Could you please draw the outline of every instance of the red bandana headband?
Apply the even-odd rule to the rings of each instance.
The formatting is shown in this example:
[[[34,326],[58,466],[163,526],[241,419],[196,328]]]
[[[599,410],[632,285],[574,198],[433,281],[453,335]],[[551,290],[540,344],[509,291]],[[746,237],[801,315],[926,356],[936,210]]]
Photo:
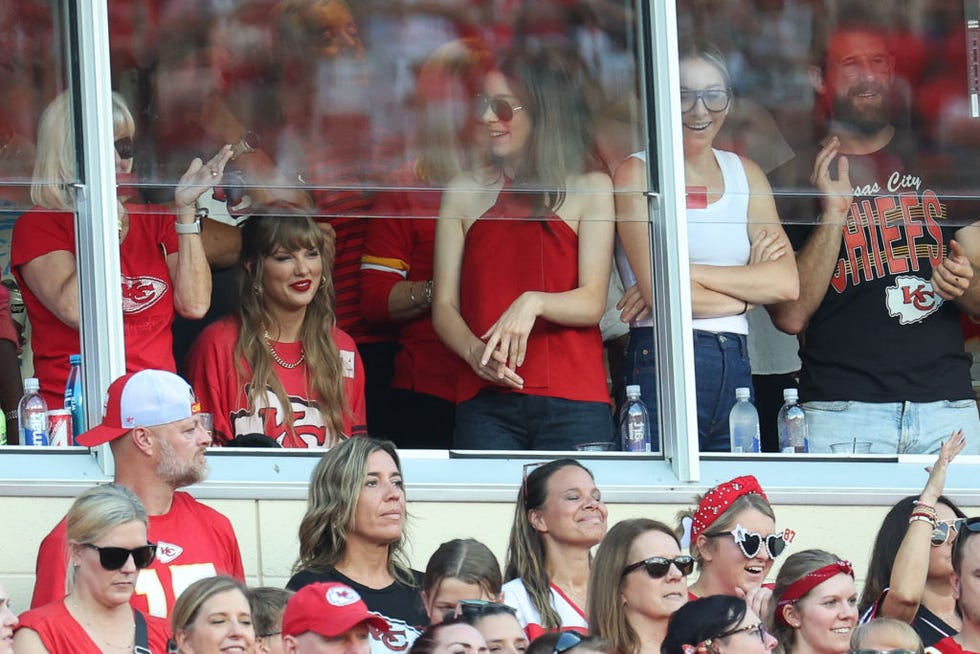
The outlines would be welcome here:
[[[833,563],[826,565],[811,572],[792,583],[785,590],[777,604],[775,615],[776,620],[785,625],[790,627],[783,613],[783,607],[796,602],[802,598],[819,584],[839,574],[848,574],[853,580],[854,574],[850,561],[839,560]]]
[[[692,542],[702,533],[708,529],[738,498],[748,494],[759,494],[765,501],[769,501],[755,477],[751,475],[738,477],[718,485],[707,492],[699,504],[693,516],[691,538]]]

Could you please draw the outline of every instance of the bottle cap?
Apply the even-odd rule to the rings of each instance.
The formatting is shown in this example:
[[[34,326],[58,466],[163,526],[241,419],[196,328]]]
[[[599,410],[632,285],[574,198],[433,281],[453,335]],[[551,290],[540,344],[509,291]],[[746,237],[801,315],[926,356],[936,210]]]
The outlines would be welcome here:
[[[82,354],[73,354],[69,356],[70,365],[81,364],[82,360]]]
[[[31,377],[24,380],[24,387],[25,391],[37,391],[40,387],[38,378]]]
[[[736,399],[740,400],[743,399],[749,399],[751,394],[751,390],[746,387],[739,387],[735,389]]]
[[[798,393],[798,389],[794,388],[787,388],[783,390],[783,396],[784,400],[788,400],[792,399],[797,401],[799,396]]]
[[[637,398],[641,396],[641,385],[627,385],[626,390],[627,397],[637,397]]]

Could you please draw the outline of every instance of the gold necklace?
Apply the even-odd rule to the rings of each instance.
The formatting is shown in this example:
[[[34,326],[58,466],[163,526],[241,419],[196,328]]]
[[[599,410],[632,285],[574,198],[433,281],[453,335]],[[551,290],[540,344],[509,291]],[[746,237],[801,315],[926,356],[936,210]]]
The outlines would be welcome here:
[[[134,636],[132,641],[127,645],[120,645],[110,641],[97,632],[98,631],[86,618],[83,614],[81,607],[74,596],[71,596],[71,605],[75,608],[74,615],[78,618],[88,634],[98,639],[103,644],[115,649],[126,651],[135,651],[135,618],[132,627]]]
[[[270,353],[275,362],[282,367],[288,369],[293,369],[302,364],[305,359],[305,352],[301,352],[299,359],[291,364],[284,361],[274,348],[269,334],[267,330],[264,330],[263,337]]]

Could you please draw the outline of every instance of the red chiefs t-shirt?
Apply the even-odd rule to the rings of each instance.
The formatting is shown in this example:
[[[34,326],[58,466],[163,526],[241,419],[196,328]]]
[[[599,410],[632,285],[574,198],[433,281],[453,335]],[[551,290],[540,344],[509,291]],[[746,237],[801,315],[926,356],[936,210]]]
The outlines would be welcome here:
[[[223,445],[240,434],[263,433],[285,447],[322,447],[326,441],[326,426],[308,382],[308,370],[305,362],[291,369],[276,365],[275,370],[290,400],[294,418],[293,433],[288,431],[280,402],[271,390],[266,392],[263,406],[249,408],[250,374],[248,366],[243,363],[247,379],[239,380],[234,364],[234,349],[239,330],[239,320],[235,317],[229,316],[212,324],[201,333],[188,355],[186,365],[188,379],[196,392],[203,411],[212,413],[214,445]],[[339,328],[334,328],[333,335],[342,363],[346,404],[343,420],[346,436],[366,435],[366,408],[364,396],[364,372],[362,362],[352,338]],[[273,342],[274,349],[284,361],[298,361],[302,353],[302,343]]]
[[[122,303],[127,373],[152,368],[175,372],[171,327],[174,316],[173,290],[166,258],[166,253],[176,253],[178,248],[177,236],[174,228],[175,216],[159,206],[127,206],[130,219],[129,231],[120,248],[122,280]],[[32,341],[35,375],[40,381],[42,394],[51,409],[63,406],[64,391],[70,367],[69,356],[80,352],[79,332],[63,323],[44,306],[24,281],[20,273],[21,266],[40,256],[57,251],[66,251],[76,256],[74,214],[36,208],[18,218],[14,226],[11,250],[11,268],[19,284],[33,331]]]
[[[194,581],[220,574],[229,575],[244,582],[244,570],[236,536],[229,520],[222,514],[183,492],[175,492],[169,513],[149,517],[148,539],[158,545],[156,557],[149,567],[140,571],[131,601],[133,607],[147,614],[166,618],[177,597]],[[67,546],[66,521],[62,519],[41,543],[36,564],[36,581],[31,606],[36,608],[65,597],[65,577],[68,553]]]

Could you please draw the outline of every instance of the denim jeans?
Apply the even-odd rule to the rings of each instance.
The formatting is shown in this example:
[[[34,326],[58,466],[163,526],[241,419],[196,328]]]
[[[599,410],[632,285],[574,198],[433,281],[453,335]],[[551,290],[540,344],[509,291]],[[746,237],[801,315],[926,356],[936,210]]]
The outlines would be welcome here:
[[[653,332],[653,327],[635,327],[630,330],[628,343],[624,356],[623,372],[624,382],[621,396],[617,398],[617,406],[622,407],[626,399],[625,385],[639,385],[641,389],[641,398],[647,409],[650,421],[651,450],[660,451],[656,362]],[[618,422],[618,409],[615,417]]]
[[[747,336],[740,334],[694,330],[694,350],[699,442],[699,449],[703,452],[730,452],[729,414],[736,401],[735,388],[742,387],[752,388],[751,370],[747,346]]]
[[[588,442],[611,442],[613,438],[613,424],[610,406],[606,403],[578,401],[516,393],[498,392],[489,388],[471,399],[457,405],[454,439],[455,448],[462,449],[511,450],[573,450],[575,445]]]
[[[980,417],[975,400],[965,399],[924,403],[903,402],[889,403],[871,403],[851,401],[813,401],[802,403],[806,414],[810,452],[831,452],[831,444],[856,440],[871,442],[871,453],[888,454],[937,454],[942,441],[948,440],[953,430],[962,429],[968,442],[963,454],[980,454]]]

